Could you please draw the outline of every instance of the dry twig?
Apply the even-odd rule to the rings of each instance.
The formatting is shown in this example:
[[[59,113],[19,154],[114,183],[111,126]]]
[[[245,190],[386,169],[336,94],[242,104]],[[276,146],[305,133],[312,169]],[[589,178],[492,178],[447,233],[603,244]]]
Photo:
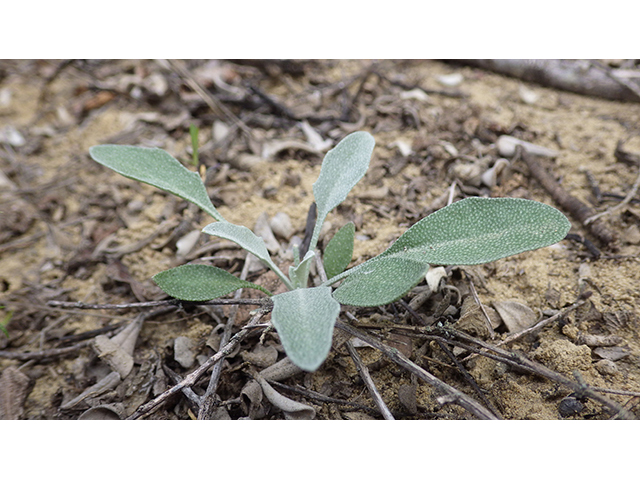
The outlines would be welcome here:
[[[580,397],[587,397],[600,403],[609,409],[621,418],[628,419],[635,419],[634,415],[630,412],[626,411],[621,405],[598,393],[584,382],[571,380],[563,375],[529,359],[519,352],[507,351],[486,343],[476,338],[454,329],[442,328],[442,339],[453,345],[459,346],[466,349],[488,357],[526,370],[533,373],[549,379],[557,383],[562,384],[573,390]],[[450,340],[452,336],[457,337],[469,343],[467,344]],[[496,354],[494,355],[473,347],[474,344],[480,347]]]
[[[209,383],[205,394],[202,396],[198,413],[198,420],[204,420],[210,419],[214,412],[216,405],[216,393],[222,369],[223,362],[221,361],[213,366]],[[232,308],[228,316],[227,322],[220,343],[220,350],[230,341],[238,310],[238,306],[236,303]],[[245,259],[243,269],[240,276],[240,280],[246,280],[249,271],[250,261],[247,253]],[[238,289],[234,295],[234,300],[239,300],[244,289]]]
[[[610,246],[614,243],[616,237],[603,223],[598,220],[593,221],[587,224],[587,220],[595,214],[594,210],[564,190],[537,160],[535,157],[524,151],[521,147],[517,147],[516,156],[520,155],[527,165],[531,173],[534,177],[547,191],[556,202],[589,230],[603,245]]]
[[[389,420],[396,420],[382,398],[367,368],[362,361],[354,346],[353,345],[352,340],[346,341],[346,346],[349,353],[355,364],[359,374],[366,386],[374,401],[381,413],[384,419]]]
[[[240,342],[252,331],[250,327],[257,325],[266,312],[260,311],[250,320],[246,327],[235,334],[224,347],[220,348],[220,350],[199,367],[188,375],[180,382],[137,409],[128,419],[133,420],[149,415],[172,396],[184,388],[193,386],[201,376],[205,374],[207,370],[226,357],[235,347]]]
[[[472,414],[481,419],[498,419],[495,415],[475,400],[439,379],[417,365],[396,349],[386,345],[374,337],[359,330],[339,320],[336,323],[336,327],[366,342],[375,348],[379,350],[392,361],[406,369],[437,389],[444,392],[445,396],[439,399],[440,404],[449,403],[455,403],[468,411]]]
[[[637,177],[632,187],[629,191],[625,198],[617,205],[605,211],[591,216],[584,221],[585,225],[587,225],[598,220],[600,218],[607,215],[615,213],[621,210],[624,206],[628,205],[638,192],[638,190],[640,187],[640,167],[639,172]]]

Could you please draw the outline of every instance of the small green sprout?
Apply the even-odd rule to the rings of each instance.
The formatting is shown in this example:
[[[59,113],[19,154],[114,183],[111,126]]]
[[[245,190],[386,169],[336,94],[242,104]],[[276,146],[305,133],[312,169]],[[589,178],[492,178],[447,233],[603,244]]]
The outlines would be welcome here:
[[[383,253],[348,270],[352,258],[355,228],[352,223],[346,224],[335,234],[324,250],[323,263],[328,280],[318,287],[308,287],[309,268],[314,257],[321,229],[328,214],[342,202],[367,171],[375,143],[370,133],[356,132],[347,136],[324,157],[319,177],[312,187],[318,214],[305,258],[296,258],[287,275],[273,262],[263,240],[247,228],[227,222],[213,205],[198,174],[191,172],[163,150],[128,146],[104,145],[91,147],[90,154],[95,161],[125,176],[163,189],[197,205],[217,221],[206,226],[204,233],[232,241],[255,256],[278,275],[289,291],[274,295],[258,285],[242,280],[219,268],[205,265],[185,265],[159,273],[152,278],[169,296],[186,301],[206,301],[221,297],[241,288],[257,289],[270,296],[272,304],[271,320],[290,359],[303,370],[314,371],[322,364],[330,350],[334,326],[342,305],[367,306],[385,305],[401,298],[423,279],[430,265],[468,265],[484,263],[553,244],[563,239],[570,228],[568,219],[557,209],[535,201],[512,198],[468,198],[449,205],[417,222]]]
[[[191,123],[189,130],[191,140],[192,150],[192,164],[197,168],[199,164],[199,138],[198,140],[199,134],[199,130],[197,126]]]
[[[1,330],[8,339],[9,337],[7,327],[12,318],[14,312],[12,311],[7,311],[4,316],[4,318],[0,320],[0,332]],[[4,308],[4,306],[0,306],[0,308]]]

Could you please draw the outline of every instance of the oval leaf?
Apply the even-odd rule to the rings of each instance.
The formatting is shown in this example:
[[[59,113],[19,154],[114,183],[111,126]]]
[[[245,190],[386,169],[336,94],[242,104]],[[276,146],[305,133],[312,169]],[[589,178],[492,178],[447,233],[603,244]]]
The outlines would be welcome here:
[[[413,261],[409,259],[394,257],[383,257],[379,256],[363,264],[364,268],[359,269],[347,277],[343,282],[333,293],[334,298],[342,304],[369,307],[389,304],[401,298],[423,279],[429,267],[428,264]]]
[[[310,249],[315,249],[322,224],[330,211],[343,202],[350,191],[366,173],[375,144],[373,136],[366,132],[356,132],[347,136],[334,148],[328,152],[323,160],[320,174],[313,186],[314,197],[317,205],[317,217]]]
[[[329,242],[324,251],[323,262],[326,273],[329,279],[343,272],[347,267],[351,261],[353,255],[355,228],[354,222],[349,222],[339,229]]]
[[[272,260],[263,239],[246,227],[237,225],[227,222],[217,222],[208,225],[203,228],[202,232],[232,241],[262,261],[277,274],[290,289],[292,288],[291,284],[289,280]]]
[[[161,149],[118,145],[100,145],[89,148],[90,156],[97,162],[109,168],[126,177],[146,183],[178,196],[193,203],[217,220],[224,221],[223,217],[212,204],[205,187],[199,175],[190,171],[171,155]]]
[[[187,264],[158,273],[153,278],[160,288],[169,295],[180,300],[191,301],[206,301],[221,297],[241,288],[250,288],[257,289],[271,296],[269,291],[258,285],[242,280],[227,272],[214,266],[195,264]]]
[[[263,238],[259,237],[247,227],[241,226],[226,222],[222,223],[213,223],[208,225],[203,228],[202,232],[232,241],[261,260],[268,263],[272,261]]]
[[[317,287],[313,288],[298,289],[273,296],[272,322],[278,333],[283,346],[291,361],[299,367],[307,371],[314,371],[320,366],[327,356],[331,346],[333,329],[340,310],[340,304],[333,298],[329,287]]]
[[[449,265],[471,265],[489,262],[526,251],[541,248],[556,243],[565,237],[571,226],[567,218],[558,210],[545,204],[531,200],[512,198],[488,198],[470,197],[447,206],[419,221],[409,229],[388,249],[380,256],[394,256],[413,260],[422,263]]]

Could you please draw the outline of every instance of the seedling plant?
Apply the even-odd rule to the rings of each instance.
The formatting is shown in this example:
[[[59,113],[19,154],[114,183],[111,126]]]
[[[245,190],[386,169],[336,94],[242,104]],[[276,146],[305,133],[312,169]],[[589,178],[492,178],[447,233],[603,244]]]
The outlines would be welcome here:
[[[323,224],[328,214],[342,202],[367,171],[375,142],[368,132],[356,132],[347,136],[325,156],[318,179],[312,186],[317,209],[316,220],[308,249],[304,255],[294,246],[294,263],[285,274],[271,258],[264,241],[248,228],[228,222],[213,205],[200,176],[161,149],[113,145],[94,146],[90,150],[91,157],[99,163],[125,176],[154,186],[193,203],[216,220],[202,229],[204,233],[232,241],[259,259],[279,277],[287,288],[286,292],[274,295],[263,287],[241,279],[217,267],[199,264],[187,264],[158,273],[153,278],[160,288],[170,296],[183,301],[202,302],[219,298],[242,288],[256,289],[269,296],[272,303],[271,319],[289,359],[303,370],[314,371],[322,364],[330,351],[333,330],[342,305],[374,307],[388,304],[401,298],[422,280],[431,265],[471,265],[484,263],[553,244],[563,239],[571,226],[567,218],[557,209],[535,201],[513,198],[490,198],[470,197],[451,204],[418,221],[381,254],[349,269],[353,251],[355,228],[353,223],[345,224],[326,245],[321,260],[328,279],[320,285],[308,287],[311,263],[319,253],[316,249]]]

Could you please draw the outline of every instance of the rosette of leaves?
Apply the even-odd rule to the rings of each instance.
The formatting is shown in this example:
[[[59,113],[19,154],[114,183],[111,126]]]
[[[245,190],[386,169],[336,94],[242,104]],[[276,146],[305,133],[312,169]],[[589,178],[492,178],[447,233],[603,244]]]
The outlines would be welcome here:
[[[309,248],[302,259],[295,250],[294,263],[286,276],[271,258],[263,240],[247,228],[227,222],[211,202],[199,175],[190,171],[169,154],[159,149],[128,146],[106,145],[91,147],[90,154],[94,160],[125,176],[163,189],[197,205],[217,221],[202,229],[205,233],[232,241],[254,255],[277,274],[287,287],[287,292],[274,295],[261,287],[213,266],[187,264],[156,274],[153,279],[169,296],[186,301],[207,301],[226,295],[240,288],[255,288],[268,295],[272,303],[271,320],[290,359],[303,370],[314,371],[322,364],[330,350],[334,326],[340,312],[340,305],[371,306],[384,305],[399,299],[423,279],[430,265],[466,265],[483,263],[553,244],[564,238],[570,227],[568,219],[553,207],[534,201],[509,198],[468,198],[454,203],[422,219],[406,231],[394,244],[381,254],[348,270],[352,258],[355,229],[352,223],[341,228],[326,246],[322,260],[329,279],[320,286],[308,287],[309,266],[314,258],[321,229],[328,214],[342,202],[367,171],[375,143],[370,133],[356,132],[347,136],[325,156],[318,179],[313,186],[317,214]]]

